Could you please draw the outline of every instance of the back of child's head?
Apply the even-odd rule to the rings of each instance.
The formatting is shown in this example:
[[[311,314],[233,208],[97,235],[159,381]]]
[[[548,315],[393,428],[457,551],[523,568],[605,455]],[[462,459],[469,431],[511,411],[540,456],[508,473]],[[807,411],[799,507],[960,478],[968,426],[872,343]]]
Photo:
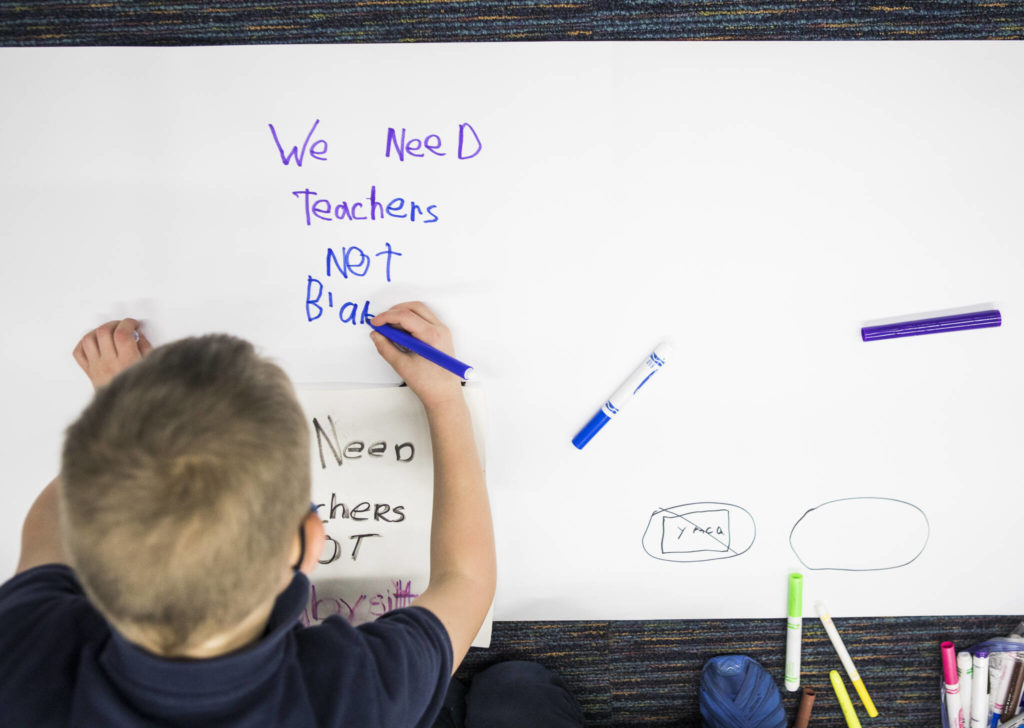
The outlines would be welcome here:
[[[67,431],[62,460],[61,518],[69,559],[90,599],[114,626],[130,634],[142,634],[163,653],[177,654],[235,626],[255,608],[280,590],[294,540],[310,502],[309,432],[289,380],[281,369],[256,354],[250,343],[228,336],[216,335],[182,340],[157,349],[97,392],[92,402]]]

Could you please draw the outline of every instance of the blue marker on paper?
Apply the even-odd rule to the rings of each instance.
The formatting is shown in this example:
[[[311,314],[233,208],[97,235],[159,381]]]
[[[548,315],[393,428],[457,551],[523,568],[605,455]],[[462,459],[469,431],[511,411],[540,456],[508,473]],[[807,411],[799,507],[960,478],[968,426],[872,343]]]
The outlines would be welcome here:
[[[403,347],[466,380],[473,378],[473,367],[468,365],[416,338],[404,331],[393,327],[387,324],[380,326],[375,326],[367,320],[368,325],[383,336],[399,346]]]
[[[668,342],[662,342],[609,398],[597,413],[579,432],[571,441],[577,449],[582,449],[606,423],[612,419],[663,366],[672,353],[672,347]]]

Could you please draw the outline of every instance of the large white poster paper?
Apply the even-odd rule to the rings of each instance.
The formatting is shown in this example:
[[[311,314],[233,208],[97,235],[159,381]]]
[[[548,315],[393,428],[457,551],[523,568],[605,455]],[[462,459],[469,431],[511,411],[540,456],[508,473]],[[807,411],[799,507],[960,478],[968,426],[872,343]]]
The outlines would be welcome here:
[[[1018,613],[1018,589],[999,589],[1015,544],[1009,508],[1024,479],[1024,327],[1024,255],[1020,222],[1024,46],[1012,43],[511,44],[113,49],[0,49],[0,236],[7,256],[0,270],[0,380],[6,384],[2,438],[9,448],[0,561],[13,571],[20,522],[36,492],[55,472],[62,430],[85,401],[88,389],[68,353],[83,331],[113,317],[143,314],[157,343],[188,334],[225,330],[251,339],[300,382],[397,382],[370,344],[362,313],[414,298],[429,303],[454,332],[456,351],[486,381],[488,470],[499,557],[497,619],[580,619],[778,616],[784,614],[786,573],[804,569],[806,599],[825,599],[836,615]],[[1002,309],[1003,327],[864,344],[858,328],[879,319],[978,306]],[[664,338],[675,341],[677,355],[634,403],[579,453],[569,441],[629,372]]]

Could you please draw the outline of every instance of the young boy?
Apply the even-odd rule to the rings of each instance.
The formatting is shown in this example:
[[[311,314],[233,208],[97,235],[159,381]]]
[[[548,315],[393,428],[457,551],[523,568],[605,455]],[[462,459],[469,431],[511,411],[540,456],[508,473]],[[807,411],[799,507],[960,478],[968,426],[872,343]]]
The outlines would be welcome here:
[[[309,590],[307,575],[316,565],[324,540],[323,522],[310,509],[309,431],[286,375],[243,341],[222,335],[187,339],[152,350],[133,318],[107,324],[84,336],[73,355],[97,389],[94,399],[66,434],[60,475],[40,494],[25,520],[18,573],[0,588],[0,724],[28,728],[53,725],[110,726],[431,726],[442,704],[451,674],[463,658],[492,601],[495,584],[494,540],[485,484],[460,383],[454,375],[372,333],[378,351],[420,398],[428,417],[435,465],[430,584],[413,605],[356,628],[336,616],[307,629],[297,623]],[[378,315],[373,323],[395,325],[438,348],[452,353],[451,334],[423,303],[405,303]]]

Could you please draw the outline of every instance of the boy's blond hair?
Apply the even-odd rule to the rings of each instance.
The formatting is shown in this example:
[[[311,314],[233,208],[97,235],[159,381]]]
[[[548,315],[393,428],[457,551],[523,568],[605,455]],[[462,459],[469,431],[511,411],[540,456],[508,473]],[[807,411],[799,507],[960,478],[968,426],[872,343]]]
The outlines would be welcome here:
[[[91,601],[115,627],[146,635],[163,653],[175,654],[237,625],[252,610],[280,590],[294,538],[310,504],[309,430],[288,378],[280,368],[257,355],[250,343],[223,334],[186,339],[157,349],[102,388],[67,433],[62,458],[61,519],[69,559]]]

